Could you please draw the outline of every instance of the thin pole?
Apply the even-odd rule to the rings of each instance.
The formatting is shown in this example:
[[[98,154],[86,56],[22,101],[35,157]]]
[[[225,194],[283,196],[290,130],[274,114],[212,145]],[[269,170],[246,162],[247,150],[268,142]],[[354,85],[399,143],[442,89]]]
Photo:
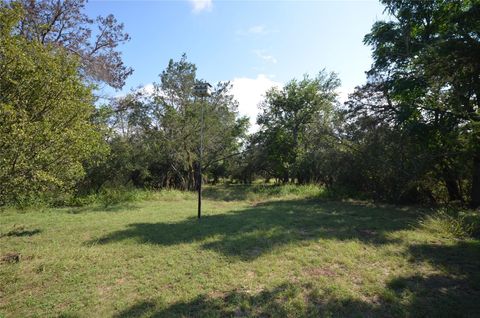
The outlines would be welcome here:
[[[204,103],[205,99],[203,96],[201,103],[201,124],[200,143],[199,156],[198,177],[198,219],[202,218],[201,217],[202,189],[202,163],[203,145],[203,141],[204,119]]]

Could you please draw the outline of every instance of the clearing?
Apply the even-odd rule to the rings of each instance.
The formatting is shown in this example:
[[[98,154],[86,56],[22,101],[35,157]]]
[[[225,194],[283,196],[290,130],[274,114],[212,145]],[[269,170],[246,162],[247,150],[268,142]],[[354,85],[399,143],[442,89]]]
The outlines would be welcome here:
[[[160,193],[145,201],[119,205],[108,208],[96,207],[49,209],[38,211],[6,211],[0,214],[0,317],[59,317],[316,317],[320,316],[359,317],[372,316],[391,317],[414,316],[447,317],[461,316],[471,317],[480,315],[480,241],[472,239],[459,240],[420,225],[419,221],[426,210],[377,205],[358,202],[338,202],[310,198],[301,191],[284,195],[256,196],[245,187],[207,187],[204,203],[204,216],[201,221],[196,220],[196,194],[171,191]]]

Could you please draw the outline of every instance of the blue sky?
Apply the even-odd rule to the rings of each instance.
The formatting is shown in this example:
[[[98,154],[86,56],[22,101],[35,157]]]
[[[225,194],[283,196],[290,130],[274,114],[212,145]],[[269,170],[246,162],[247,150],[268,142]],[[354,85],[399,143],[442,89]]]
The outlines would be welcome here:
[[[240,112],[252,117],[256,115],[257,104],[265,90],[274,85],[280,86],[292,78],[298,78],[306,73],[314,75],[323,68],[338,73],[342,81],[341,95],[343,99],[354,87],[365,82],[365,72],[371,64],[370,49],[362,44],[362,40],[375,21],[383,18],[383,7],[376,1],[341,1],[278,1],[268,0],[260,1],[246,0],[240,1],[218,0],[179,0],[175,1],[90,1],[87,5],[87,14],[91,16],[114,14],[125,26],[126,31],[131,35],[131,41],[121,47],[125,63],[135,69],[121,93],[126,92],[131,88],[146,85],[158,80],[158,76],[171,58],[178,60],[185,51],[190,61],[197,65],[199,77],[212,83],[228,80],[234,84],[234,93],[240,103]]]

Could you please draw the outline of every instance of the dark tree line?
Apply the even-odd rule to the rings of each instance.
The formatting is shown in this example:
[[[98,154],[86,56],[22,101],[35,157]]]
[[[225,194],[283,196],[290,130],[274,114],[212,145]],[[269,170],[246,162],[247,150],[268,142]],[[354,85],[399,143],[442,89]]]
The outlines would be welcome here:
[[[369,118],[377,121],[377,127],[383,126],[398,139],[398,156],[407,156],[399,160],[397,171],[401,172],[405,182],[416,186],[417,191],[435,197],[435,191],[447,191],[447,200],[466,200],[476,207],[480,205],[480,146],[479,131],[480,109],[480,2],[476,0],[468,1],[401,1],[385,0],[386,10],[393,17],[392,21],[374,23],[371,32],[365,38],[365,43],[372,47],[374,63],[368,74],[370,83],[358,89],[349,104],[351,113],[358,118]]]

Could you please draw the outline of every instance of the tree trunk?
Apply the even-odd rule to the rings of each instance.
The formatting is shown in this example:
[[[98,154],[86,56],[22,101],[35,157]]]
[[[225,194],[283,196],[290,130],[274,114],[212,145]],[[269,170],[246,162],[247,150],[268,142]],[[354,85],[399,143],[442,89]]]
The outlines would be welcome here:
[[[165,174],[163,182],[163,188],[169,188],[170,186],[170,182],[169,184],[170,178],[168,170]]]
[[[187,189],[191,191],[195,190],[197,187],[198,177],[197,179],[196,172],[197,169],[191,166],[187,169],[189,170],[188,175],[188,182]]]
[[[460,190],[458,180],[452,171],[448,170],[449,169],[444,169],[444,181],[448,192],[449,200],[450,201],[463,201],[463,199]]]
[[[288,169],[284,171],[283,180],[283,182],[284,184],[289,182],[289,174]]]
[[[476,154],[473,160],[473,175],[471,193],[471,205],[474,209],[480,207],[480,154]]]

